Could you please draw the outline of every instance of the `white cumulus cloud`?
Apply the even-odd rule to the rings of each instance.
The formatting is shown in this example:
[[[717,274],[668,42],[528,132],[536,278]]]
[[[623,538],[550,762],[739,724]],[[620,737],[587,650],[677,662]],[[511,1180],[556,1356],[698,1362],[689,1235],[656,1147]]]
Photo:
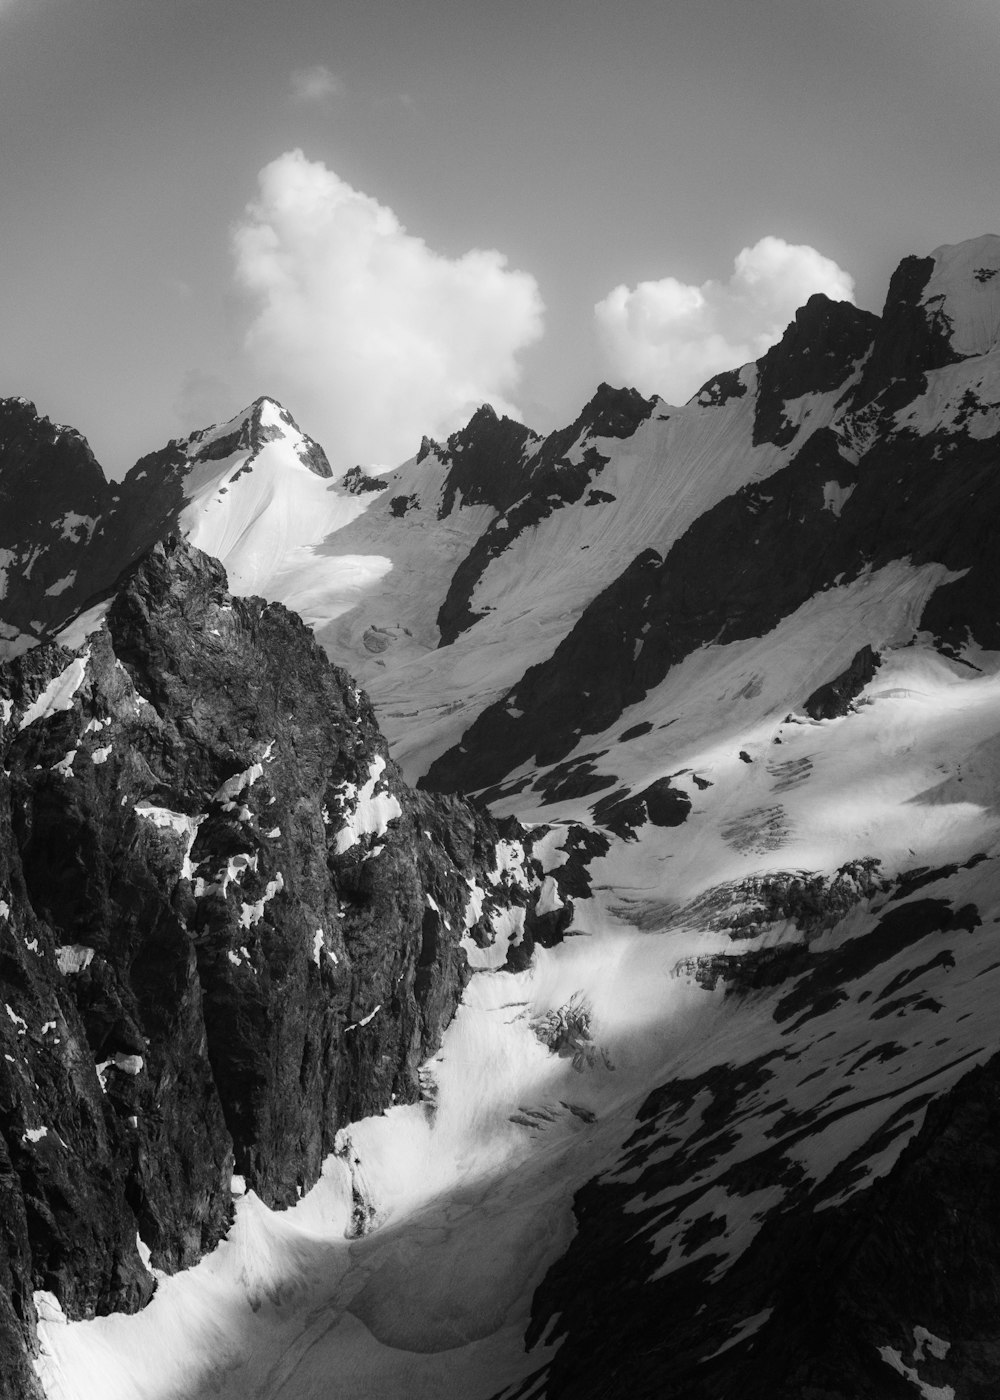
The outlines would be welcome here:
[[[685,402],[709,377],[757,358],[779,339],[796,311],[813,293],[822,292],[834,300],[854,301],[854,279],[833,261],[807,245],[792,245],[777,237],[766,236],[736,255],[733,272],[727,281],[708,280],[699,286],[685,283],[673,277],[641,282],[633,289],[621,284],[594,306],[598,336],[609,373],[648,394],[657,393],[671,402]]]
[[[351,187],[334,172],[296,150],[282,155],[259,172],[259,195],[233,233],[237,281],[253,302],[254,314],[243,344],[263,392],[276,394],[337,461],[397,463],[415,452],[424,433],[441,436],[461,425],[480,402],[490,401],[499,412],[516,413],[508,399],[519,379],[518,354],[541,336],[543,306],[534,277],[508,268],[505,257],[495,250],[473,250],[455,259],[442,256],[405,230],[391,209]]]

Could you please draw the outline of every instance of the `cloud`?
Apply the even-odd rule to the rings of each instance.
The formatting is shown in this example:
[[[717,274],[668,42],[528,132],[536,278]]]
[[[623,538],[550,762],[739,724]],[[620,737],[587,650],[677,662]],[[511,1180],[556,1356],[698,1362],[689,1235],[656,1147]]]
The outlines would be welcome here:
[[[343,83],[326,65],[319,64],[310,67],[294,70],[291,75],[292,92],[296,100],[303,102],[323,102],[343,92]]]
[[[233,233],[236,279],[255,307],[243,348],[256,373],[257,392],[275,393],[337,461],[399,463],[416,450],[424,433],[440,437],[461,424],[481,402],[490,401],[500,412],[516,413],[507,399],[519,380],[518,354],[541,335],[543,307],[534,277],[508,268],[506,258],[495,250],[474,250],[454,259],[442,256],[405,230],[391,209],[351,187],[335,173],[296,150],[282,155],[259,172],[259,195]]]
[[[854,278],[809,245],[791,245],[780,238],[768,235],[736,255],[733,275],[725,282],[709,280],[697,287],[671,277],[639,283],[633,290],[621,284],[594,306],[598,337],[610,373],[648,394],[657,393],[672,402],[685,402],[710,376],[757,358],[779,339],[797,309],[816,291],[836,300],[854,301]]]

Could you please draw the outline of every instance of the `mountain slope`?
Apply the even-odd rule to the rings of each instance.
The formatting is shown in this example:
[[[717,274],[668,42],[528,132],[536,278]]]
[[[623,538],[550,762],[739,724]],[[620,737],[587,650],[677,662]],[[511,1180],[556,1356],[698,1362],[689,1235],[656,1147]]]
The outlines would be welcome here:
[[[337,1384],[346,1395],[545,1397],[987,1397],[997,1389],[995,1302],[1000,1259],[992,1142],[997,1111],[996,928],[1000,918],[1000,620],[993,535],[1000,426],[1000,239],[989,237],[901,263],[881,317],[814,297],[767,356],[712,381],[682,409],[603,386],[573,425],[544,439],[483,409],[463,431],[377,479],[355,469],[339,482],[303,466],[299,430],[269,401],[140,465],[159,504],[146,519],[217,548],[237,578],[301,606],[327,652],[359,672],[406,771],[445,793],[406,791],[362,698],[281,609],[224,597],[214,567],[175,542],[153,553],[101,616],[81,616],[63,635],[79,656],[33,648],[11,667],[9,728],[37,709],[4,763],[55,841],[122,748],[163,818],[115,815],[170,845],[171,912],[194,932],[210,1077],[248,1194],[225,1243],[185,1274],[161,1245],[155,1298],[137,1315],[67,1325],[36,1272],[45,1389],[50,1398],[307,1397]],[[11,891],[61,946],[123,919],[115,880],[133,881],[129,837],[49,883],[13,815]],[[334,1018],[315,1070],[277,1008],[272,1042],[226,999],[289,960],[312,1018]],[[155,713],[111,743],[87,729],[95,659],[114,654]],[[32,1238],[11,1234],[12,1299],[27,1296]],[[188,880],[170,817],[199,822]],[[44,992],[73,1007],[75,970]],[[463,788],[487,795],[493,815],[452,795]],[[179,573],[207,603],[162,586]],[[111,504],[107,531],[142,513]],[[4,1141],[27,1153],[19,1118]]]

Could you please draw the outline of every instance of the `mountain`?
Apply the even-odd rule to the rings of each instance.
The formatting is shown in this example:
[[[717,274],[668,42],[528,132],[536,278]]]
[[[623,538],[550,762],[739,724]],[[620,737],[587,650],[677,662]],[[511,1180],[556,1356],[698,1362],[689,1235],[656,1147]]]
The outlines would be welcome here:
[[[80,437],[13,399],[0,406],[0,623],[9,660],[0,674],[0,933],[4,954],[2,1311],[9,1395],[89,1396],[310,1396],[337,1378],[345,1394],[782,1400],[993,1396],[1000,1370],[995,1301],[1000,1271],[995,1152],[1000,1096],[995,929],[1000,920],[1000,593],[993,523],[1000,505],[1000,239],[990,236],[901,262],[880,317],[817,295],[759,361],[716,377],[682,407],[603,384],[571,426],[543,437],[482,407],[466,427],[390,472],[333,474],[322,452],[271,399],[150,455],[111,487]]]

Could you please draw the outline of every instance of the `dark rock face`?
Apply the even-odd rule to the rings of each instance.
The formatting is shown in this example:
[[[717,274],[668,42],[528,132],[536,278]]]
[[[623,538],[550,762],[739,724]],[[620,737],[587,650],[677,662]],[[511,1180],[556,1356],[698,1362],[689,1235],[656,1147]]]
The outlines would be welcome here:
[[[834,390],[841,386],[869,351],[879,327],[879,318],[846,302],[836,302],[817,292],[798,311],[780,341],[758,361],[758,389],[755,407],[753,443],[773,442],[781,446],[791,441],[796,430],[786,419],[783,410],[786,401],[806,393]]]
[[[880,663],[880,656],[867,643],[855,655],[847,669],[831,681],[820,687],[805,700],[803,708],[810,717],[817,720],[828,719],[845,715],[849,712],[852,702],[874,676]]]
[[[482,616],[470,607],[475,587],[491,561],[501,555],[520,535],[563,506],[578,501],[609,460],[589,441],[599,436],[628,438],[652,411],[654,401],[644,399],[637,391],[602,385],[573,424],[540,440],[509,420],[497,420],[491,409],[480,409],[465,431],[470,436],[464,451],[456,457],[456,436],[448,441],[450,460],[460,462],[466,475],[459,477],[453,464],[446,484],[441,516],[451,509],[457,487],[462,486],[464,503],[486,502],[502,513],[477,540],[454,574],[437,619],[441,646],[449,645]],[[613,499],[609,493],[591,490],[587,504]],[[580,442],[587,444],[573,461],[567,458],[571,448]],[[494,473],[488,495],[482,482],[484,470]],[[476,475],[471,482],[467,471],[474,463]],[[503,458],[508,445],[519,450]],[[484,448],[488,442],[490,457],[484,461]]]
[[[436,1048],[470,974],[461,939],[471,878],[491,890],[491,900],[532,905],[536,874],[517,887],[496,873],[498,842],[519,836],[457,800],[409,793],[387,756],[366,697],[328,661],[302,622],[279,605],[229,596],[220,564],[172,540],[131,571],[81,657],[51,645],[33,650],[0,674],[0,940],[5,1006],[0,1006],[0,1188],[5,1194],[0,1271],[9,1284],[0,1316],[9,1358],[0,1373],[20,1377],[34,1322],[33,1290],[52,1291],[71,1317],[142,1306],[154,1285],[136,1250],[137,1232],[160,1268],[171,1270],[195,1261],[228,1228],[233,1170],[270,1205],[288,1205],[316,1180],[340,1124],[419,1096],[418,1066]]]
[[[341,481],[342,486],[351,494],[360,495],[385,489],[385,483],[378,478],[367,475],[359,465],[347,470]]]
[[[995,470],[995,442],[960,431],[875,440],[853,473],[856,485],[839,516],[824,507],[824,483],[841,480],[848,467],[835,434],[827,428],[816,432],[788,465],[763,482],[743,488],[702,515],[662,558],[648,549],[593,600],[548,660],[530,668],[512,690],[481,714],[456,747],[434,762],[424,782],[432,789],[467,790],[499,782],[514,767],[531,758],[543,765],[559,762],[577,745],[581,735],[602,733],[628,706],[639,702],[676,664],[700,645],[764,635],[815,593],[898,559],[943,563],[962,577],[935,590],[919,623],[946,649],[959,649],[971,637],[987,649],[1000,645],[1000,625],[993,602],[1000,587],[1000,563],[991,523],[1000,507],[1000,479]]]
[[[465,427],[450,436],[443,446],[435,445],[439,456],[448,467],[438,517],[443,519],[454,510],[457,498],[465,505],[487,504],[502,512],[526,490],[529,471],[527,463],[531,448],[537,441],[537,435],[523,425],[505,416],[500,418],[488,403],[478,409]]]
[[[788,921],[808,939],[822,930],[831,927],[862,899],[869,899],[888,888],[875,858],[865,857],[844,863],[832,877],[807,871],[773,872],[710,888],[680,912],[682,917],[708,929],[726,931],[732,939],[753,937],[778,923]]]
[[[595,821],[624,839],[635,839],[636,830],[648,822],[661,827],[672,827],[682,825],[691,810],[691,800],[687,793],[672,784],[670,776],[656,780],[640,792],[633,794],[626,792],[613,794],[598,801],[592,809]]]
[[[748,391],[747,386],[743,381],[739,370],[729,370],[715,376],[704,384],[693,399],[702,405],[720,407],[732,399],[744,397]]]
[[[418,506],[419,502],[415,493],[409,496],[401,495],[392,498],[389,503],[391,515],[395,518],[402,518],[410,510]]]
[[[2,537],[5,546],[45,528],[49,522],[87,505],[95,516],[105,507],[107,488],[104,476],[84,438],[74,430],[59,426],[39,416],[33,404],[23,399],[0,399],[0,448],[5,466],[0,486]],[[80,534],[80,527],[69,523],[69,531]]]
[[[955,362],[961,358],[954,350],[949,339],[950,328],[944,318],[921,304],[921,296],[934,270],[934,258],[910,256],[904,259],[893,274],[878,331],[874,338],[871,354],[852,401],[854,408],[860,408],[878,399],[881,410],[892,412],[919,392],[925,383],[926,372]]]
[[[28,640],[48,639],[83,606],[108,596],[119,575],[175,527],[185,503],[185,481],[193,461],[215,462],[239,451],[249,455],[231,480],[252,469],[256,453],[288,427],[301,439],[297,451],[302,464],[321,478],[331,478],[332,470],[321,446],[298,430],[288,412],[264,397],[255,401],[232,431],[215,436],[210,428],[141,458],[120,484],[107,483],[84,438],[74,430],[52,424],[23,399],[0,400],[0,656],[22,652]]]
[[[649,1281],[650,1259],[634,1234],[635,1214],[618,1217],[628,1193],[621,1187],[592,1183],[576,1196],[578,1235],[537,1293],[529,1346],[540,1336],[557,1305],[564,1342],[546,1370],[505,1395],[508,1400],[541,1392],[550,1400],[633,1400],[633,1396],[674,1400],[729,1400],[736,1389],[750,1400],[898,1400],[930,1390],[986,1400],[995,1393],[1000,1351],[995,1305],[996,1260],[1000,1257],[1000,1195],[998,1189],[1000,1126],[1000,1058],[993,1058],[928,1106],[923,1125],[887,1176],[845,1202],[816,1210],[810,1198],[769,1220],[737,1266],[708,1289],[697,1262],[663,1280]],[[641,1162],[685,1096],[707,1090],[719,1096],[725,1088],[717,1075],[714,1083],[692,1081],[644,1104],[633,1157]],[[724,1346],[746,1318],[761,1319],[749,1337]],[[753,1066],[724,1092],[753,1091]],[[545,1374],[543,1391],[532,1390]]]
[[[0,641],[13,639],[18,631],[32,637],[42,631],[53,609],[64,611],[82,590],[94,591],[102,572],[90,547],[100,520],[111,503],[111,491],[83,436],[73,430],[54,424],[37,414],[34,405],[23,399],[0,399],[0,600]]]

